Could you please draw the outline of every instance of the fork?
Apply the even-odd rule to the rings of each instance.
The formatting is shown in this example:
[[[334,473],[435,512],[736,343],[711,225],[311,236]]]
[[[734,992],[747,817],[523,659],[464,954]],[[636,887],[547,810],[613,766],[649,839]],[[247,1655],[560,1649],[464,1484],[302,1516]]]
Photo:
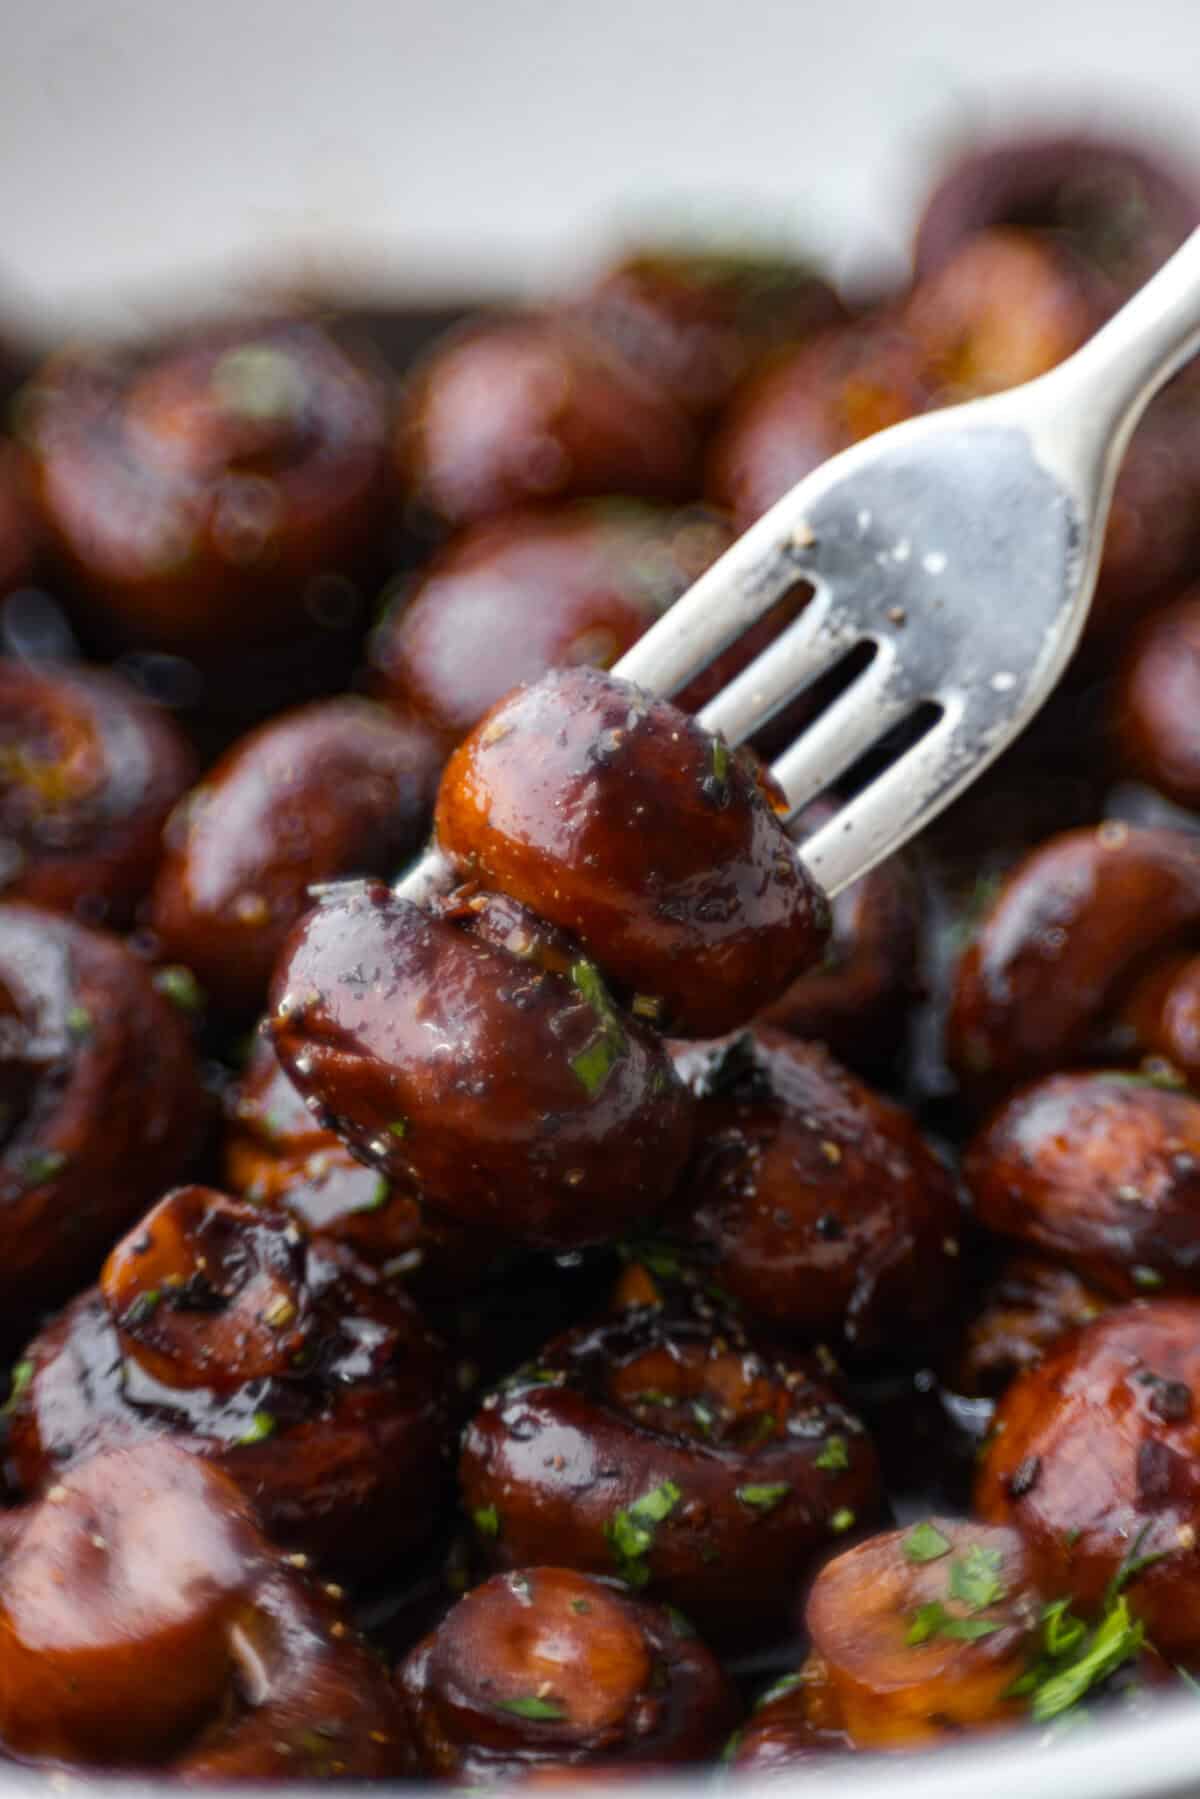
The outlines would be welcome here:
[[[1078,640],[1092,599],[1116,473],[1133,429],[1150,398],[1200,346],[1200,229],[1128,303],[1069,360],[1023,386],[904,422],[846,450],[807,476],[757,521],[610,671],[665,697],[678,691],[797,584],[813,589],[800,615],[697,715],[702,726],[737,746],[862,645],[871,659],[773,764],[793,836],[804,835],[798,814],[873,749],[880,748],[884,765],[799,846],[802,860],[831,898],[907,841],[961,793],[1024,728],[1052,692]],[[419,902],[450,884],[447,866],[435,848],[398,885],[399,894]],[[924,733],[887,755],[907,720],[929,720]]]

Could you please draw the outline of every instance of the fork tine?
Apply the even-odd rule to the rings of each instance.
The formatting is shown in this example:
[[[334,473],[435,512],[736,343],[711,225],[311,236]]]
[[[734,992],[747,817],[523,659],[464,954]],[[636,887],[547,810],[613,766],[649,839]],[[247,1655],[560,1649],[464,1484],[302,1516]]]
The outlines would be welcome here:
[[[955,756],[953,740],[962,721],[963,703],[959,696],[944,699],[944,716],[919,740],[800,845],[801,859],[830,897],[871,870],[907,839],[918,822],[937,810],[974,777],[977,764],[961,743]],[[793,827],[792,836],[802,835]]]
[[[894,683],[896,655],[893,646],[884,639],[868,667],[804,729],[796,742],[772,765],[772,772],[783,789],[791,818],[842,774],[886,732],[914,709],[913,695]]]
[[[803,483],[738,539],[655,623],[614,666],[613,673],[667,697],[679,690],[711,663],[719,653],[755,623],[798,582],[809,579],[803,562],[809,539],[796,522],[801,517],[797,499],[807,484]]]
[[[828,592],[819,588],[800,615],[696,716],[705,729],[721,732],[732,746],[737,746],[765,723],[860,640],[859,631],[841,614],[831,613]]]

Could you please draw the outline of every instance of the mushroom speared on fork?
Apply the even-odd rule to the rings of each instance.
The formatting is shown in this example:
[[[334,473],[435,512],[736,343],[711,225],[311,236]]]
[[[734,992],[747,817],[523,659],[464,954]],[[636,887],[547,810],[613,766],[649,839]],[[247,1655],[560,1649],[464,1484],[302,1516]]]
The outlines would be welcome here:
[[[674,694],[798,584],[813,590],[799,618],[702,710],[698,722],[737,746],[856,649],[870,661],[772,766],[793,818],[875,747],[893,751],[883,768],[802,843],[802,860],[831,896],[856,880],[928,823],[1017,736],[1052,692],[1076,644],[1091,602],[1113,483],[1130,435],[1148,400],[1200,346],[1200,231],[1088,344],[1051,372],[1021,387],[897,425],[844,452],[799,483],[722,556],[611,671],[660,695]],[[435,850],[406,875],[397,892],[417,902],[448,885],[447,865]]]

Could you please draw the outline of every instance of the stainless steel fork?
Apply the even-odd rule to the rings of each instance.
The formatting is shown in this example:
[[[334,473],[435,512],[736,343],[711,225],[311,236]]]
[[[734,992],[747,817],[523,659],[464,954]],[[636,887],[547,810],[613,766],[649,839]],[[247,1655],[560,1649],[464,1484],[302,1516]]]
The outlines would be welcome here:
[[[797,620],[699,713],[701,723],[737,746],[860,645],[870,646],[871,660],[773,765],[792,819],[906,720],[929,720],[923,735],[904,743],[857,794],[800,845],[802,858],[829,895],[852,883],[926,825],[1016,737],[1052,692],[1080,635],[1093,594],[1115,476],[1134,426],[1150,398],[1200,346],[1200,235],[1198,230],[1152,280],[1078,353],[1043,377],[1021,387],[900,424],[845,451],[799,483],[721,557],[611,671],[666,697],[681,688],[797,584],[809,583],[814,593]],[[398,891],[419,901],[446,884],[443,860],[433,851],[405,879]]]

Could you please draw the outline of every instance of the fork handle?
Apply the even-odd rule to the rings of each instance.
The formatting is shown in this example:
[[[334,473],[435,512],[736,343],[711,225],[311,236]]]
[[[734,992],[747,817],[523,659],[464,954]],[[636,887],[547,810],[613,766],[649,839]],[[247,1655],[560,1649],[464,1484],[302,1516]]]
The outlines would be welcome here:
[[[1196,230],[1163,266],[1090,341],[1042,380],[1047,399],[1066,408],[1061,422],[1081,430],[1118,457],[1148,402],[1181,366],[1200,350],[1200,230]]]

